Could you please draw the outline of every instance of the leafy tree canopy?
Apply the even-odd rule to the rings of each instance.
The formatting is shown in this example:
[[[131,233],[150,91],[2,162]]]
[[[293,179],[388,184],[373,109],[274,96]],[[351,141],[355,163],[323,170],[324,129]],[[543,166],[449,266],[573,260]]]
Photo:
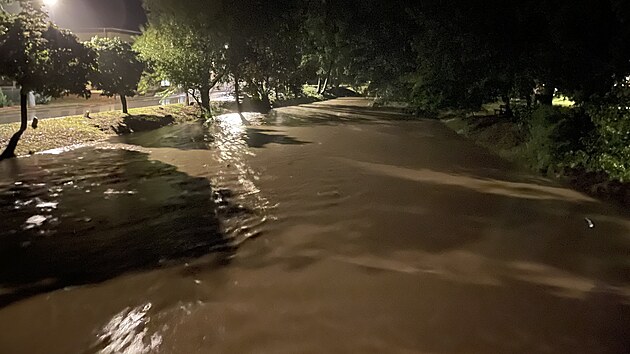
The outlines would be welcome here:
[[[103,95],[110,97],[115,95],[119,95],[123,104],[123,112],[127,113],[126,97],[131,97],[135,96],[141,76],[144,70],[144,65],[138,58],[137,53],[132,48],[130,44],[122,41],[118,38],[106,38],[94,37],[92,40],[86,43],[88,47],[94,50],[97,54],[98,70],[94,71],[90,81],[94,87],[103,91]]]
[[[0,159],[14,156],[14,150],[22,134],[26,130],[28,121],[27,108],[27,96],[30,91],[48,96],[56,97],[64,94],[76,94],[88,97],[91,92],[87,89],[88,77],[95,65],[95,54],[78,41],[72,33],[58,28],[48,21],[47,15],[39,1],[20,0],[21,12],[17,14],[10,14],[4,11],[0,11],[0,71],[0,77],[14,81],[21,87],[21,129],[14,137]]]

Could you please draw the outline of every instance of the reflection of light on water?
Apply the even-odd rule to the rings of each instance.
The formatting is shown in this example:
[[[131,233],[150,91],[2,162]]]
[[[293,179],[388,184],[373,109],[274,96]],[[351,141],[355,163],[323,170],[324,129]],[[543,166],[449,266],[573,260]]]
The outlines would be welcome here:
[[[248,155],[254,155],[249,150],[245,138],[246,130],[246,126],[251,120],[255,121],[256,114],[252,113],[232,113],[222,115],[217,117],[217,124],[220,129],[216,137],[215,143],[219,153],[219,159],[224,162],[234,165],[238,172],[238,179],[248,195],[258,195],[260,191],[254,182],[259,178],[257,172],[253,171],[245,162],[244,158]]]
[[[228,134],[232,135],[235,134],[239,134],[243,132],[245,128],[245,126],[248,122],[244,115],[236,113],[229,114],[225,114],[217,117],[217,121],[220,127],[225,130]]]
[[[57,202],[42,202],[36,205],[38,206],[35,207],[42,209],[56,209],[59,203]]]
[[[106,195],[134,195],[138,193],[137,191],[118,190],[116,190],[109,188],[111,189],[107,189],[104,193]]]
[[[241,197],[246,197],[253,198],[254,208],[263,211],[271,208],[269,201],[261,195],[257,182],[260,178],[260,173],[251,168],[247,162],[247,158],[255,155],[248,146],[247,138],[247,126],[260,125],[264,117],[261,113],[234,113],[221,115],[216,118],[215,124],[210,125],[216,130],[213,133],[215,138],[213,145],[217,160],[224,163],[228,169],[224,171],[220,171],[219,180],[229,179],[235,177],[243,191]]]
[[[143,354],[156,351],[162,343],[162,337],[156,332],[148,338],[148,330],[146,327],[151,318],[147,315],[152,306],[150,302],[148,304],[131,309],[127,308],[113,317],[107,325],[103,328],[99,337],[99,343],[106,345],[99,353],[104,354]]]
[[[87,143],[83,144],[77,144],[59,148],[39,152],[36,154],[42,154],[59,155],[66,152],[72,151],[77,149],[95,145],[95,143]]]
[[[42,226],[45,221],[48,220],[49,216],[37,215],[35,215],[31,217],[26,221],[27,226],[25,227],[28,229],[35,227],[37,227]]]

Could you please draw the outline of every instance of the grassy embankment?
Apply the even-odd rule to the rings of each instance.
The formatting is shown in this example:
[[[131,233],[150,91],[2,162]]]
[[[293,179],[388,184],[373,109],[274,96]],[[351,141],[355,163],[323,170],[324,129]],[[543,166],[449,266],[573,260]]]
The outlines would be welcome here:
[[[82,116],[73,116],[40,120],[37,130],[29,127],[22,137],[16,151],[17,155],[24,155],[56,148],[105,140],[111,136],[125,134],[133,132],[150,130],[169,125],[198,120],[200,116],[198,108],[181,105],[169,105],[130,109],[130,114],[126,115],[119,111],[114,111],[90,114],[90,119]],[[13,134],[19,130],[19,122],[9,124],[0,124],[0,148],[4,148]]]
[[[119,111],[92,113],[88,119],[82,116],[73,116],[40,120],[37,130],[30,128],[24,133],[16,150],[17,155],[25,155],[62,147],[105,140],[111,136],[155,129],[169,125],[200,120],[201,114],[197,106],[169,105],[130,109],[130,114],[126,115]],[[282,100],[273,102],[274,107],[283,107],[315,102],[324,98],[312,95],[305,91],[302,97]],[[12,123],[10,124],[0,124],[0,149],[4,148],[13,134],[18,131],[20,123]],[[236,111],[236,103],[223,103],[219,102],[212,105],[213,115]],[[256,107],[247,100],[243,105],[244,110],[255,110]]]
[[[510,119],[493,115],[493,106],[484,107],[486,111],[470,116],[462,114],[443,118],[444,123],[459,134],[467,137],[510,161],[544,175],[560,179],[577,189],[599,198],[613,201],[630,206],[630,185],[629,181],[630,161],[627,157],[627,141],[630,136],[630,130],[628,124],[618,124],[625,119],[618,120],[626,114],[611,106],[604,111],[579,108],[573,108],[571,101],[559,100],[554,102],[554,107],[541,107],[531,110],[515,108],[515,117]]]

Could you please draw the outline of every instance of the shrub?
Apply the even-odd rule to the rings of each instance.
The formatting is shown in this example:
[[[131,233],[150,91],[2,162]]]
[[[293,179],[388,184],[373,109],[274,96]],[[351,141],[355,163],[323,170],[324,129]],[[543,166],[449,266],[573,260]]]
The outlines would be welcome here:
[[[554,163],[556,159],[555,152],[557,143],[555,139],[558,123],[560,119],[558,111],[551,107],[541,106],[532,112],[526,122],[529,138],[526,144],[526,157],[533,168],[542,172],[547,172]]]
[[[44,105],[50,103],[53,97],[41,95],[40,94],[36,94],[35,97],[35,103],[39,105],[41,104]]]
[[[562,108],[547,106],[539,106],[528,116],[520,116],[529,136],[526,151],[526,155],[532,167],[542,172],[549,172],[570,166],[575,167],[577,161],[576,156],[589,148],[595,127],[592,122],[590,116],[583,110],[578,108],[574,109]]]
[[[513,113],[513,117],[510,117],[512,121],[516,123],[522,127],[528,124],[534,110],[534,107],[528,107],[525,105],[513,105],[512,109]]]
[[[303,85],[302,90],[303,95],[305,95],[307,97],[312,97],[318,99],[323,99],[323,96],[317,92],[317,88],[315,86],[307,85]]]
[[[11,106],[13,103],[2,91],[0,88],[0,108],[5,107]]]
[[[591,137],[589,146],[582,152],[577,155],[578,161],[583,164],[590,170],[598,172],[601,171],[606,172],[610,177],[623,181],[630,181],[630,108],[626,106],[600,105],[594,105],[587,108],[588,115],[590,115],[595,127],[595,134]]]

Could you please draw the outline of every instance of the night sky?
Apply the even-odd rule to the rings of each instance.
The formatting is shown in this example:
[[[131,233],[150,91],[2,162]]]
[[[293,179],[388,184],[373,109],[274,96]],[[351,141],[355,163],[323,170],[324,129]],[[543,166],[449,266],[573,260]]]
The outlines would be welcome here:
[[[58,0],[57,5],[51,10],[51,17],[59,26],[73,30],[85,28],[102,27],[109,27],[136,30],[146,22],[146,17],[142,5],[142,0]]]

